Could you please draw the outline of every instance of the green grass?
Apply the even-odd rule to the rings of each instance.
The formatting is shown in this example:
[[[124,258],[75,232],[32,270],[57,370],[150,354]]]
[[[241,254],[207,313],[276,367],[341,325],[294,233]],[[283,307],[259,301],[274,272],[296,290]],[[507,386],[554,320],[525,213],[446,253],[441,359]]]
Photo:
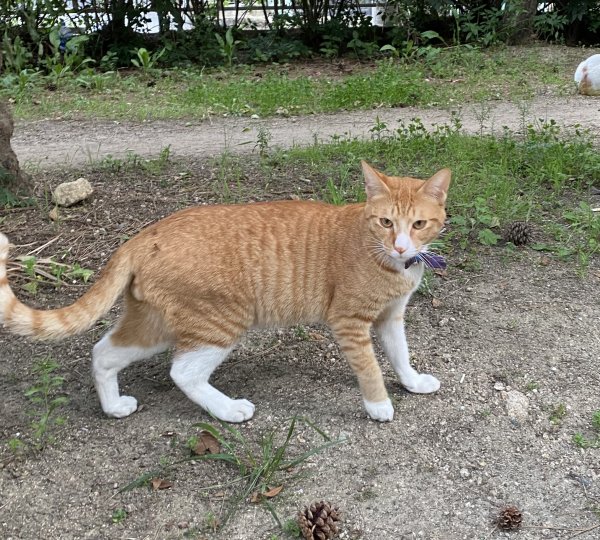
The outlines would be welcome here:
[[[560,425],[565,417],[567,413],[566,406],[562,403],[558,403],[552,410],[549,417],[550,422],[556,425]]]
[[[358,164],[363,158],[390,174],[426,177],[446,166],[453,170],[453,180],[448,199],[449,227],[444,239],[465,248],[474,244],[488,245],[500,242],[504,227],[512,221],[522,220],[534,223],[537,243],[532,245],[533,249],[550,251],[566,260],[574,261],[585,267],[600,248],[600,216],[583,201],[591,185],[600,186],[600,156],[585,133],[564,135],[553,122],[529,128],[523,137],[507,132],[502,137],[465,135],[458,124],[438,127],[433,133],[428,131],[416,120],[393,131],[388,130],[373,141],[341,139],[331,144],[273,152],[269,158],[272,171],[266,166],[263,171],[267,185],[276,185],[278,170],[298,170],[302,176],[310,179],[320,198],[335,204],[364,200],[363,182]]]
[[[319,64],[315,67],[275,66],[265,69],[257,77],[255,68],[243,65],[229,71],[177,70],[165,71],[149,84],[148,76],[141,72],[96,74],[91,71],[64,77],[54,92],[46,89],[47,79],[39,75],[7,76],[0,78],[0,95],[15,100],[15,117],[26,119],[49,117],[75,118],[103,118],[139,120],[150,119],[195,119],[224,114],[268,116],[278,114],[298,115],[380,107],[412,105],[429,106],[452,106],[462,102],[498,99],[520,100],[530,98],[541,88],[551,87],[558,93],[572,90],[570,67],[560,68],[560,58],[571,54],[560,48],[551,49],[557,54],[545,54],[549,48],[535,47],[524,49],[499,48],[484,51],[463,47],[442,50],[433,60],[403,62],[391,59],[382,59],[374,65],[355,65],[352,74],[341,75],[334,64]]]
[[[589,437],[586,436],[581,433],[576,433],[573,438],[573,442],[580,448],[600,448],[600,410],[596,410],[592,415],[591,423],[592,425],[593,434]]]
[[[118,524],[124,521],[127,517],[128,513],[125,509],[121,508],[116,508],[113,512],[111,516],[111,520],[113,524]]]
[[[54,433],[65,424],[66,419],[58,413],[69,401],[63,392],[64,377],[56,374],[59,366],[51,357],[39,359],[34,365],[32,371],[35,379],[32,385],[24,393],[33,407],[27,412],[31,418],[31,434],[25,434],[24,439],[15,437],[7,441],[7,445],[16,455],[29,449],[40,451],[55,441]]]
[[[549,252],[584,269],[600,249],[600,215],[592,210],[586,199],[589,186],[600,186],[600,157],[586,133],[563,134],[554,122],[527,127],[523,137],[507,131],[500,137],[467,135],[461,131],[459,122],[428,131],[418,119],[394,129],[378,121],[372,130],[374,139],[370,141],[340,138],[332,143],[272,152],[262,157],[260,167],[265,191],[277,188],[280,170],[295,171],[293,175],[309,180],[316,197],[337,205],[364,200],[364,187],[358,164],[363,158],[391,174],[425,177],[444,167],[452,168],[454,177],[448,201],[449,225],[445,240],[464,249],[475,244],[493,245],[502,243],[502,231],[511,221],[528,221],[534,224],[535,242],[530,246],[535,250]],[[223,196],[223,202],[243,201],[249,186],[229,182]],[[225,170],[237,170],[237,178],[249,174],[247,165],[234,156],[227,156]],[[301,183],[297,189],[304,190],[306,184]]]
[[[304,180],[293,184],[303,198],[309,185],[313,197],[335,204],[362,201],[365,197],[359,162],[363,158],[389,174],[427,177],[445,166],[453,170],[453,179],[448,201],[448,228],[441,240],[440,250],[469,249],[477,245],[504,245],[503,230],[513,221],[529,221],[536,233],[529,250],[518,250],[511,244],[507,245],[507,256],[533,255],[535,251],[548,252],[565,261],[573,263],[583,272],[600,250],[600,216],[587,201],[590,186],[600,186],[600,157],[587,133],[563,133],[554,122],[527,127],[523,136],[506,131],[501,137],[468,135],[461,131],[459,121],[428,131],[418,119],[394,129],[379,122],[373,128],[373,140],[339,138],[331,143],[266,152],[258,162],[228,155],[215,164],[220,170],[236,172],[227,173],[219,196],[222,202],[240,202],[248,199],[250,189],[260,198],[260,187],[241,178],[260,178],[264,194],[280,190],[281,171],[287,171],[285,176]],[[478,261],[472,257],[463,264],[476,265]]]

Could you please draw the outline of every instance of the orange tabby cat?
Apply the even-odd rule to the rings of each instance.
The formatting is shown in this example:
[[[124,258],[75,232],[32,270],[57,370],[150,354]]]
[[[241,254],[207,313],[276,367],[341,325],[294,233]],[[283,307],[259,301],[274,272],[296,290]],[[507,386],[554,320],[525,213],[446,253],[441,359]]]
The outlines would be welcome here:
[[[373,325],[383,347],[403,385],[411,392],[426,393],[437,391],[440,382],[432,375],[420,374],[411,367],[402,318],[408,300],[422,278],[423,263],[409,264],[438,234],[445,220],[445,203],[451,172],[444,168],[428,180],[386,176],[362,162],[368,202],[337,207],[317,202],[290,201],[191,208],[178,212],[146,228],[116,251],[97,282],[78,300],[69,307],[45,311],[28,308],[12,294],[6,275],[9,241],[0,233],[0,321],[12,332],[42,340],[56,340],[83,332],[110,309],[121,294],[125,295],[125,311],[117,326],[101,339],[93,349],[93,376],[102,407],[107,416],[124,417],[137,410],[137,399],[119,394],[117,373],[129,364],[176,346],[170,375],[181,390],[194,402],[224,421],[241,422],[252,418],[255,406],[247,400],[233,400],[209,384],[209,377],[249,328],[324,322],[330,326],[357,378],[368,414],[375,420],[390,421],[394,413],[372,345],[370,331]]]

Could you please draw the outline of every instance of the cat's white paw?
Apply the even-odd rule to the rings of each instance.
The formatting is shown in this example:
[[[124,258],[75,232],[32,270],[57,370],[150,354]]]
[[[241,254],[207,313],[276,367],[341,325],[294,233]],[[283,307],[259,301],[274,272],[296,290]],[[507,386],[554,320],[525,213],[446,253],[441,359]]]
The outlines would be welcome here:
[[[233,423],[240,423],[251,419],[255,411],[255,405],[246,399],[242,399],[234,400],[232,399],[228,400],[227,404],[218,409],[220,410],[210,409],[215,416],[221,420]]]
[[[417,374],[416,376],[412,377],[407,381],[402,381],[403,386],[409,391],[413,393],[419,393],[423,394],[436,392],[440,387],[440,381],[434,376],[427,374]]]
[[[137,401],[134,397],[130,396],[120,396],[117,400],[109,404],[103,411],[108,415],[117,418],[122,418],[128,416],[137,410],[138,405]]]
[[[369,416],[374,420],[385,422],[393,420],[394,410],[391,400],[388,397],[386,400],[379,402],[372,402],[365,400],[364,401],[365,408]]]

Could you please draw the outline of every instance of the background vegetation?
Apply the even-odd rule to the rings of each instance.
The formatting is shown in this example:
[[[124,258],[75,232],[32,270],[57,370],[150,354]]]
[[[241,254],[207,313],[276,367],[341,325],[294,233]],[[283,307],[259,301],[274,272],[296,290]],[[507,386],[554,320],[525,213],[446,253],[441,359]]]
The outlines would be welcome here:
[[[592,44],[600,42],[600,2],[596,0],[541,2],[529,0],[392,0],[383,4],[383,26],[371,25],[371,8],[362,8],[356,0],[244,0],[157,0],[151,1],[135,0],[73,0],[69,2],[54,0],[0,0],[0,37],[2,41],[2,72],[14,78],[2,84],[24,84],[37,75],[45,75],[57,80],[72,72],[111,71],[121,67],[137,67],[147,72],[156,66],[223,65],[230,66],[235,62],[249,63],[283,61],[318,55],[334,57],[347,53],[368,58],[384,53],[405,57],[430,54],[433,47],[468,43],[489,46],[500,42],[515,43],[536,37],[543,40],[573,44]]]

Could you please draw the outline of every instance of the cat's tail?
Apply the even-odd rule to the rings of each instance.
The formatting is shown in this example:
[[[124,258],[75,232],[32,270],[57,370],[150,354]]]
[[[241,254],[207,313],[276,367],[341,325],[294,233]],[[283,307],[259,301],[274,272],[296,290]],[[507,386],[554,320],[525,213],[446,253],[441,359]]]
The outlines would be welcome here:
[[[39,340],[57,340],[83,332],[88,329],[103,315],[108,311],[131,281],[132,273],[130,258],[124,250],[117,251],[106,266],[101,276],[88,291],[73,304],[60,309],[40,310],[29,308],[17,299],[10,287],[7,276],[7,262],[10,245],[6,236],[0,232],[0,323],[11,332]]]

